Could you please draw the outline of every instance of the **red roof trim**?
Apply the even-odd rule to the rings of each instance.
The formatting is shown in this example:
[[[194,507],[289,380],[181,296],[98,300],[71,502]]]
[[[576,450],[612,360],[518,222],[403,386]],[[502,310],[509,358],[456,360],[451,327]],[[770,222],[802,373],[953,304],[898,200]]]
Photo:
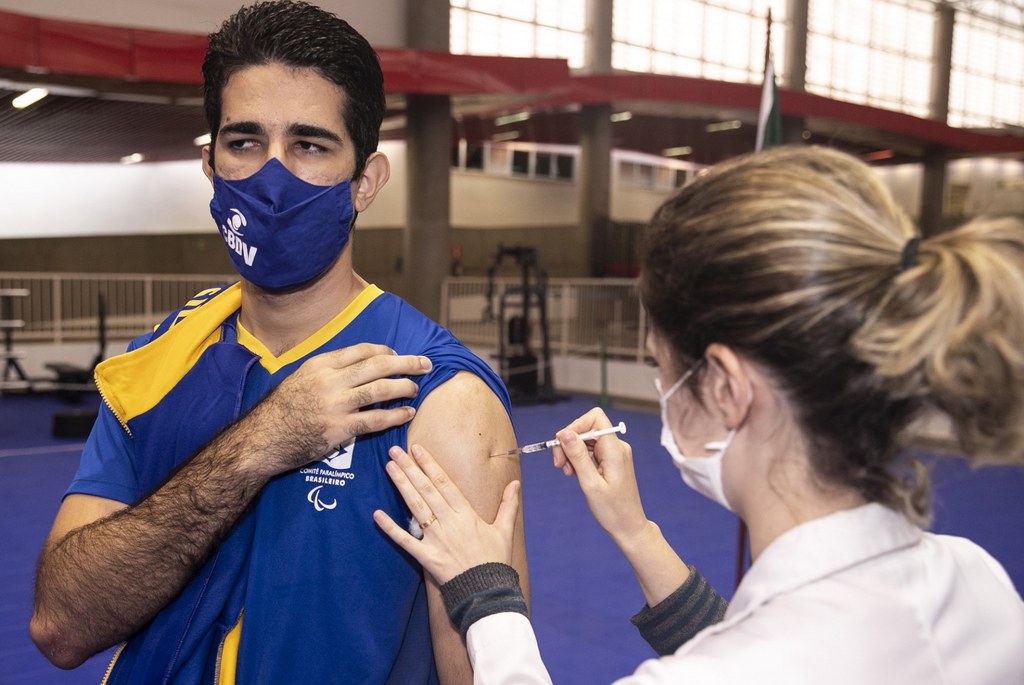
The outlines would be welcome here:
[[[953,148],[982,153],[1009,153],[1024,152],[1024,137],[982,133],[954,127],[934,120],[870,106],[836,100],[815,94],[779,88],[779,111],[785,116],[821,118],[866,126]],[[682,103],[755,110],[760,106],[761,85],[711,81],[687,77],[650,74],[617,73],[609,75],[575,77],[567,90],[557,98],[564,104],[573,103],[587,104],[617,101],[650,101]]]
[[[22,69],[42,69],[56,73],[99,76],[129,80],[195,84],[201,83],[201,66],[207,43],[206,35],[166,32],[53,20],[0,11],[0,65]],[[569,82],[570,73],[567,63],[561,59],[485,57],[405,49],[379,48],[378,53],[384,71],[387,91],[394,93],[459,94],[502,94],[544,92]]]
[[[573,76],[564,60],[551,59],[472,56],[420,50],[383,48],[377,49],[385,76],[386,91],[393,93],[453,94],[535,94],[547,103],[582,104],[631,100],[686,103],[750,109],[758,109],[761,86],[683,77],[629,73],[593,76]],[[193,84],[201,83],[201,66],[207,39],[205,35],[145,30],[47,19],[0,11],[0,65],[16,68],[147,81]],[[808,93],[780,89],[780,109],[784,115],[822,118],[868,126],[931,143],[973,153],[1024,153],[1024,137],[979,133],[888,110],[834,100]]]
[[[431,51],[383,48],[377,50],[385,76],[386,91],[394,93],[450,94],[494,94],[541,93],[565,86],[571,77],[567,62],[561,59],[529,58],[515,58],[461,55]]]

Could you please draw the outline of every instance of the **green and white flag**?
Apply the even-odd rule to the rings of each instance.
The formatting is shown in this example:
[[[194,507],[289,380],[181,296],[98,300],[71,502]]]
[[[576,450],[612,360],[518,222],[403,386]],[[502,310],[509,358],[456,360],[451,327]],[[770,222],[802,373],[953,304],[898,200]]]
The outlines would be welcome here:
[[[764,149],[782,144],[782,126],[778,103],[778,93],[775,81],[775,74],[772,60],[768,59],[766,63],[762,93],[759,113],[755,151],[760,151]]]

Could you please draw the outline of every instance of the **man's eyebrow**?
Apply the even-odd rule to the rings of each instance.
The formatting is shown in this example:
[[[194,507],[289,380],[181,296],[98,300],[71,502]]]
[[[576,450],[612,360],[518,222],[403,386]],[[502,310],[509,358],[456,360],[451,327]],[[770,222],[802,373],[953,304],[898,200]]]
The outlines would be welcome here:
[[[318,138],[340,144],[344,141],[338,134],[328,129],[308,124],[293,124],[288,127],[288,134],[295,137],[312,138]]]
[[[220,133],[224,133],[250,135],[264,135],[265,131],[262,125],[256,122],[250,121],[241,121],[224,125],[220,129]]]

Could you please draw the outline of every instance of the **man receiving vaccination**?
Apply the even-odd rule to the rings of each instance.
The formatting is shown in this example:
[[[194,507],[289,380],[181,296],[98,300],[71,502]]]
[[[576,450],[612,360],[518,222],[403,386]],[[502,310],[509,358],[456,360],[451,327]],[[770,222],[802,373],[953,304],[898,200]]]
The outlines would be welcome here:
[[[371,514],[378,508],[415,528],[433,521],[414,521],[384,471],[389,446],[417,443],[450,457],[443,465],[483,518],[493,519],[505,485],[518,477],[518,466],[486,456],[515,446],[507,393],[493,372],[445,331],[395,296],[382,291],[353,272],[351,234],[357,214],[368,209],[390,174],[387,158],[375,150],[385,106],[381,68],[372,47],[343,20],[307,3],[280,0],[243,7],[212,34],[203,67],[205,108],[213,142],[203,152],[203,168],[214,186],[211,210],[241,281],[231,286],[206,290],[96,371],[104,404],[40,558],[31,631],[35,643],[58,667],[69,668],[122,641],[107,683],[462,683],[473,678],[463,645],[448,619],[436,584],[374,525]],[[516,566],[525,580],[525,552],[520,533]]]

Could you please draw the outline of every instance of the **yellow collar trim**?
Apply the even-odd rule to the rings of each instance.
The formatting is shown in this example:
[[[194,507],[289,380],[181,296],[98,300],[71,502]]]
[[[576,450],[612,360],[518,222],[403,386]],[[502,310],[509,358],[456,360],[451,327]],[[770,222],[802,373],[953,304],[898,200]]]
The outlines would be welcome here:
[[[384,292],[377,285],[370,284],[365,287],[343,310],[312,335],[294,347],[285,352],[279,357],[275,357],[266,346],[241,325],[240,320],[237,326],[238,342],[260,358],[260,363],[270,374],[274,374],[282,368],[308,355],[318,349],[334,337],[357,317],[374,300]]]
[[[212,291],[197,294],[186,306],[168,331],[149,343],[130,352],[108,359],[96,367],[95,378],[100,394],[125,428],[128,421],[154,408],[194,365],[206,348],[220,340],[222,323],[241,306],[241,286],[237,283],[208,299],[202,299]]]

